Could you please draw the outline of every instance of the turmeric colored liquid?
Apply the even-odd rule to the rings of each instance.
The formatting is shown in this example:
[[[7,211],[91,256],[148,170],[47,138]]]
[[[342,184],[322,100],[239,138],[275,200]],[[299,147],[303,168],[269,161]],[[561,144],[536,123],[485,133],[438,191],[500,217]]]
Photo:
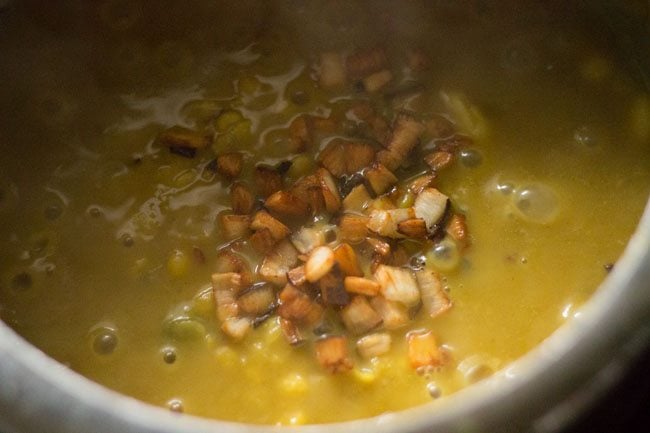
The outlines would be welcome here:
[[[191,11],[173,2],[157,2],[157,9],[111,1],[69,5],[46,13],[27,1],[0,13],[0,72],[5,84],[0,90],[0,168],[0,318],[37,347],[79,373],[118,391],[156,405],[182,407],[186,413],[241,422],[295,424],[332,422],[367,417],[432,401],[427,384],[434,383],[444,397],[477,380],[458,367],[475,361],[490,372],[504,367],[537,345],[578,312],[606,275],[605,266],[616,262],[638,221],[650,190],[650,104],[647,93],[629,76],[611,46],[587,33],[571,12],[521,13],[504,18],[498,9],[479,10],[469,2],[427,8],[412,1],[393,11],[384,3],[327,2],[320,8],[249,2],[196,2]],[[320,51],[368,46],[381,42],[397,59],[407,46],[418,46],[432,59],[417,104],[425,111],[448,113],[439,91],[462,93],[479,112],[485,126],[471,150],[443,172],[437,185],[466,216],[472,243],[455,269],[444,274],[454,308],[435,320],[421,315],[408,327],[431,329],[453,359],[448,365],[423,377],[409,367],[404,339],[395,337],[390,353],[369,362],[356,358],[352,372],[332,376],[314,363],[312,346],[290,347],[284,339],[274,318],[235,344],[219,331],[209,290],[211,264],[222,241],[216,222],[217,213],[229,207],[229,183],[203,171],[207,158],[179,158],[152,143],[159,131],[178,124],[197,129],[213,123],[220,109],[237,110],[249,124],[243,141],[217,137],[223,150],[245,151],[250,161],[278,162],[287,157],[281,130],[299,112],[327,115],[358,96],[352,86],[334,93],[319,88],[311,66]],[[189,314],[199,319],[185,329],[168,332],[169,317]],[[250,176],[252,164],[247,164],[241,177]],[[205,260],[195,258],[197,248]]]

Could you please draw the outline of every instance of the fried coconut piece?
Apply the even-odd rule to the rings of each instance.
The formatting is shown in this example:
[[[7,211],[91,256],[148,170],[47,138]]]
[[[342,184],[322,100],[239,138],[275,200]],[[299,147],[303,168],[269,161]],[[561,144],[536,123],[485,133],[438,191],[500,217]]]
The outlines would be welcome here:
[[[239,181],[232,184],[230,192],[231,205],[234,213],[245,215],[249,214],[253,211],[255,204],[255,198],[253,194],[247,186]]]
[[[369,101],[359,101],[352,106],[351,113],[359,120],[367,123],[370,127],[372,137],[379,143],[383,143],[387,141],[391,133],[388,121],[382,116],[378,114]]]
[[[320,290],[323,302],[327,305],[344,306],[350,302],[350,297],[344,286],[343,279],[337,266],[333,270],[322,277],[318,281],[318,286]]]
[[[341,318],[344,324],[349,331],[354,334],[363,334],[379,326],[382,322],[382,318],[370,305],[364,296],[357,295],[353,297],[349,304],[342,308],[340,312]]]
[[[439,171],[449,166],[453,162],[454,158],[454,154],[450,152],[446,151],[437,151],[430,154],[424,156],[424,160],[427,165],[434,171]]]
[[[319,181],[326,210],[330,213],[335,213],[341,208],[341,199],[336,182],[329,171],[323,168],[321,168],[316,171],[316,177]]]
[[[373,193],[378,196],[386,192],[394,185],[398,182],[397,177],[388,169],[383,165],[381,163],[375,162],[371,167],[364,171],[364,175]]]
[[[294,194],[288,191],[277,191],[268,197],[265,202],[265,207],[277,214],[289,217],[305,217],[309,215],[310,211],[309,205]]]
[[[298,324],[313,325],[321,319],[323,312],[322,306],[314,301],[308,294],[288,283],[282,290],[278,297],[279,302],[278,313],[280,317]]]
[[[291,240],[293,244],[301,254],[309,254],[313,249],[322,245],[325,243],[325,235],[323,230],[312,227],[303,227],[291,234]]]
[[[287,272],[294,267],[298,259],[298,253],[294,246],[286,239],[279,242],[275,248],[268,254],[264,258],[258,272],[263,279],[279,286],[287,284]]]
[[[409,182],[408,189],[411,192],[415,194],[420,194],[423,190],[427,188],[432,187],[437,175],[434,173],[423,175],[417,177]]]
[[[399,224],[411,219],[415,219],[415,212],[413,208],[396,208],[398,209],[382,210],[373,210],[370,215],[370,219],[367,225],[370,230],[382,236],[397,239],[406,237],[399,230]]]
[[[446,229],[446,231],[457,243],[460,248],[463,249],[469,246],[469,238],[467,225],[465,216],[461,214],[454,214],[450,219]]]
[[[321,366],[330,373],[340,373],[348,371],[354,366],[348,354],[347,338],[343,336],[330,336],[317,340],[315,343],[316,358]]]
[[[321,246],[316,248],[311,252],[305,265],[305,276],[308,281],[313,283],[317,281],[327,274],[331,270],[335,263],[335,256],[333,251],[327,246]]]
[[[375,281],[366,278],[354,276],[347,276],[344,280],[344,286],[346,290],[350,293],[364,295],[372,297],[378,295],[380,289],[380,285]]]
[[[342,243],[334,249],[334,253],[335,259],[342,274],[346,276],[356,276],[358,277],[363,276],[363,272],[359,264],[356,253],[350,245],[346,243]]]
[[[362,79],[362,83],[365,90],[369,93],[377,93],[389,83],[393,80],[393,75],[391,71],[387,69],[385,69],[378,72],[372,74]]]
[[[422,305],[426,312],[433,318],[438,316],[448,310],[452,307],[452,303],[447,294],[443,289],[439,274],[432,270],[424,269],[415,273],[418,284],[420,289]]]
[[[383,327],[389,330],[397,329],[406,325],[411,321],[408,313],[408,309],[404,304],[387,300],[383,296],[379,295],[374,297],[370,298],[370,303],[373,309],[382,317]]]
[[[229,318],[236,317],[239,313],[239,307],[236,301],[236,297],[242,286],[241,281],[241,275],[234,272],[226,272],[212,274],[212,286],[217,308],[217,317],[220,321],[224,321]]]
[[[210,145],[210,137],[180,126],[173,126],[173,127],[166,129],[157,136],[156,142],[163,146],[169,148],[171,152],[182,156],[190,158],[194,157],[197,151],[205,148]]]
[[[230,272],[239,274],[241,279],[241,286],[246,287],[253,283],[253,274],[251,271],[250,264],[240,255],[236,253],[230,248],[226,248],[219,251],[216,257],[214,269],[216,273],[230,273]]]
[[[333,138],[320,153],[317,160],[335,177],[340,177],[344,175],[350,175],[363,169],[371,164],[375,157],[375,151],[372,145],[362,142],[351,141],[340,138]]]
[[[240,292],[237,299],[237,303],[239,307],[240,312],[250,315],[257,316],[263,315],[273,308],[275,303],[275,294],[273,289],[268,283],[262,283],[260,284],[256,284]]]
[[[370,217],[350,214],[345,214],[340,218],[339,225],[340,233],[339,233],[342,240],[355,244],[362,242],[368,235],[368,231],[367,224]]]
[[[343,200],[342,203],[343,210],[347,212],[357,212],[362,213],[368,206],[369,202],[371,202],[372,198],[368,192],[367,188],[362,183],[353,187]]]
[[[437,345],[435,337],[431,331],[416,331],[407,333],[408,355],[409,361],[412,368],[416,369],[436,367],[442,365],[444,362],[444,357]]]
[[[263,197],[267,197],[280,190],[283,188],[283,182],[282,175],[273,167],[264,164],[260,164],[255,167],[253,175],[259,194]]]
[[[400,268],[384,265],[379,265],[374,274],[374,278],[380,285],[380,292],[387,300],[399,302],[410,307],[416,305],[420,300],[420,292],[417,283],[410,270],[404,268]]]
[[[304,264],[294,268],[287,272],[287,278],[289,283],[296,287],[303,286],[307,281],[305,273],[305,268]]]
[[[347,82],[347,74],[345,64],[342,55],[336,52],[325,52],[320,55],[320,70],[319,83],[322,88],[327,89],[332,89],[342,87]]]
[[[284,239],[289,235],[290,231],[288,227],[265,211],[261,210],[255,214],[250,224],[250,228],[256,231],[267,229],[270,233],[274,240],[278,241]]]
[[[284,318],[280,318],[280,328],[284,337],[291,346],[297,346],[302,344],[305,340],[301,332],[299,327],[292,321]]]
[[[364,358],[368,359],[380,356],[386,353],[390,350],[392,342],[390,334],[386,333],[373,333],[359,339],[356,344],[357,352]]]
[[[448,202],[448,197],[436,189],[434,188],[425,188],[415,199],[414,207],[416,216],[424,220],[430,235],[437,229],[437,225],[444,215]]]
[[[425,221],[420,218],[413,218],[399,222],[397,226],[397,232],[404,236],[408,238],[415,239],[422,239],[426,238],[428,233]]]
[[[316,175],[309,175],[301,178],[294,183],[290,190],[290,192],[304,202],[307,203],[312,213],[315,214],[319,213],[325,209],[325,202],[321,183],[319,179]]]
[[[243,163],[243,155],[238,152],[229,152],[217,156],[216,161],[216,169],[218,173],[226,178],[231,179],[238,177],[241,172]]]
[[[369,49],[359,50],[347,57],[346,62],[347,74],[354,80],[358,80],[385,69],[389,66],[387,57],[384,48],[379,46],[376,46]]]
[[[289,139],[290,147],[289,151],[292,153],[297,153],[304,152],[312,146],[313,142],[313,120],[311,116],[307,115],[300,115],[292,120],[289,126]]]
[[[330,213],[335,213],[341,208],[341,198],[336,181],[329,171],[324,168],[320,168],[312,175],[305,176],[296,181],[289,191],[292,195],[306,204],[313,214],[317,214],[325,210]]]
[[[266,228],[262,228],[254,232],[249,238],[249,243],[256,252],[263,255],[270,254],[277,242],[270,230]]]
[[[382,151],[377,154],[377,160],[385,166],[389,170],[394,170],[398,168],[417,144],[421,135],[425,130],[425,126],[419,121],[408,115],[403,114],[398,116],[393,127],[393,133],[386,150]]]
[[[225,239],[230,240],[246,237],[250,231],[251,217],[246,215],[219,214],[219,225],[222,233]]]
[[[247,335],[251,328],[252,322],[250,318],[246,317],[229,317],[222,322],[221,328],[223,332],[231,338],[235,340],[241,340]]]

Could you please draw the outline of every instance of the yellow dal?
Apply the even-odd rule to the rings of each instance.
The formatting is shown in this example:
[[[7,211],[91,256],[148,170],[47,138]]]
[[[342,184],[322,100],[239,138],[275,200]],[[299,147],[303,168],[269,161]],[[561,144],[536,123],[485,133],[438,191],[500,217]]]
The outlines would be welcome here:
[[[395,337],[391,353],[373,361],[357,360],[353,372],[332,377],[314,362],[311,345],[295,349],[286,344],[273,318],[238,344],[229,342],[213,319],[206,319],[206,337],[187,342],[172,342],[162,329],[166,316],[209,286],[210,267],[220,241],[215,224],[216,213],[229,206],[227,183],[202,178],[195,160],[183,159],[149,145],[160,130],[178,123],[195,126],[187,103],[219,108],[236,105],[252,122],[252,140],[246,149],[254,161],[283,156],[283,150],[263,139],[272,129],[285,125],[297,112],[334,107],[334,95],[318,89],[310,77],[311,55],[325,48],[371,44],[379,37],[372,24],[387,6],[376,2],[373,13],[360,14],[364,7],[340,3],[321,12],[325,17],[312,27],[305,24],[311,12],[249,12],[248,6],[197,4],[195,15],[172,3],[154,12],[129,8],[121,18],[112,15],[113,2],[69,7],[65,12],[41,11],[27,2],[1,18],[9,27],[1,33],[2,77],[12,76],[17,84],[1,88],[2,201],[0,205],[0,317],[33,344],[72,369],[108,387],[160,406],[178,398],[187,413],[244,422],[282,424],[342,421],[401,409],[431,401],[425,385],[434,381],[445,396],[467,385],[457,363],[475,354],[500,369],[533,348],[579,310],[606,275],[604,265],[616,261],[638,221],[650,188],[650,156],[648,135],[648,96],[627,74],[609,45],[584,33],[571,19],[550,25],[543,16],[489,21],[450,7],[419,14],[416,3],[393,13],[396,31],[386,41],[391,53],[416,42],[434,59],[424,92],[433,111],[445,111],[437,93],[442,89],[462,92],[484,115],[490,133],[475,142],[483,161],[476,168],[457,163],[441,175],[439,186],[466,215],[472,243],[460,268],[446,277],[454,308],[434,321],[421,316],[409,328],[430,328],[453,355],[454,363],[423,378],[408,367],[404,339]],[[503,193],[507,184],[519,191],[532,184],[550,188],[557,199],[557,216],[547,225],[528,220],[513,206],[514,193]],[[179,278],[169,274],[166,264],[177,250],[190,257],[195,246],[206,253],[205,266],[189,261],[189,270]],[[93,329],[114,326],[118,340],[114,353],[100,356],[93,349]],[[239,93],[236,84],[253,77],[265,84],[261,110]],[[286,100],[291,89],[305,89],[311,101],[302,108]],[[252,28],[264,19],[269,20],[260,40],[250,46]],[[30,289],[16,288],[14,277],[26,271],[33,279]],[[137,228],[133,246],[123,247],[120,237],[125,228]],[[175,346],[177,362],[165,364],[161,350]],[[44,217],[45,209],[56,204],[63,212],[54,221]],[[329,41],[319,33],[339,26],[338,34]],[[286,16],[300,18],[289,25],[276,25]],[[576,133],[591,136],[593,144],[576,139]],[[131,165],[132,155],[144,156],[141,165]]]

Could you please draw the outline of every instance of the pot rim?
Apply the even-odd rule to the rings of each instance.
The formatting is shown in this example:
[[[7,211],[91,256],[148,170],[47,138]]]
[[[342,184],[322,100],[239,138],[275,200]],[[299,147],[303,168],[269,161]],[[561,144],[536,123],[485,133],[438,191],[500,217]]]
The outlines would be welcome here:
[[[387,432],[456,431],[490,431],[498,426],[500,431],[519,431],[552,409],[626,350],[625,346],[631,344],[638,348],[645,346],[650,334],[650,297],[648,292],[650,277],[650,199],[641,220],[617,264],[577,316],[565,323],[545,340],[525,355],[491,377],[440,400],[401,411],[358,420],[321,425],[283,426],[254,425],[201,418],[189,415],[180,415],[121,394],[97,384],[60,364],[27,342],[6,325],[0,321],[0,357],[3,361],[0,370],[0,413],[6,414],[7,422],[15,428],[28,427],[36,431],[73,432],[193,433],[218,432],[229,433],[291,431],[306,433],[321,431],[326,427],[328,432],[359,431]],[[503,427],[503,420],[508,420],[508,427]]]

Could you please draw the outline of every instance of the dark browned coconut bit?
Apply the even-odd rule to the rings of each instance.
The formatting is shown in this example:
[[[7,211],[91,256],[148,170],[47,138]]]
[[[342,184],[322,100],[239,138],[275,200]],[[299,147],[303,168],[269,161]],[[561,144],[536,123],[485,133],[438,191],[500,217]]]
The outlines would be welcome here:
[[[198,150],[206,148],[210,143],[210,138],[189,129],[179,126],[173,126],[160,133],[155,141],[161,145],[169,148],[171,153],[179,155],[188,158],[194,158]]]
[[[173,146],[169,147],[171,153],[174,154],[187,158],[194,158],[196,155],[197,150],[194,148],[176,146]]]
[[[216,159],[216,171],[222,176],[228,179],[232,179],[238,177],[242,170],[243,162],[243,155],[238,152],[230,152],[219,155]]]

